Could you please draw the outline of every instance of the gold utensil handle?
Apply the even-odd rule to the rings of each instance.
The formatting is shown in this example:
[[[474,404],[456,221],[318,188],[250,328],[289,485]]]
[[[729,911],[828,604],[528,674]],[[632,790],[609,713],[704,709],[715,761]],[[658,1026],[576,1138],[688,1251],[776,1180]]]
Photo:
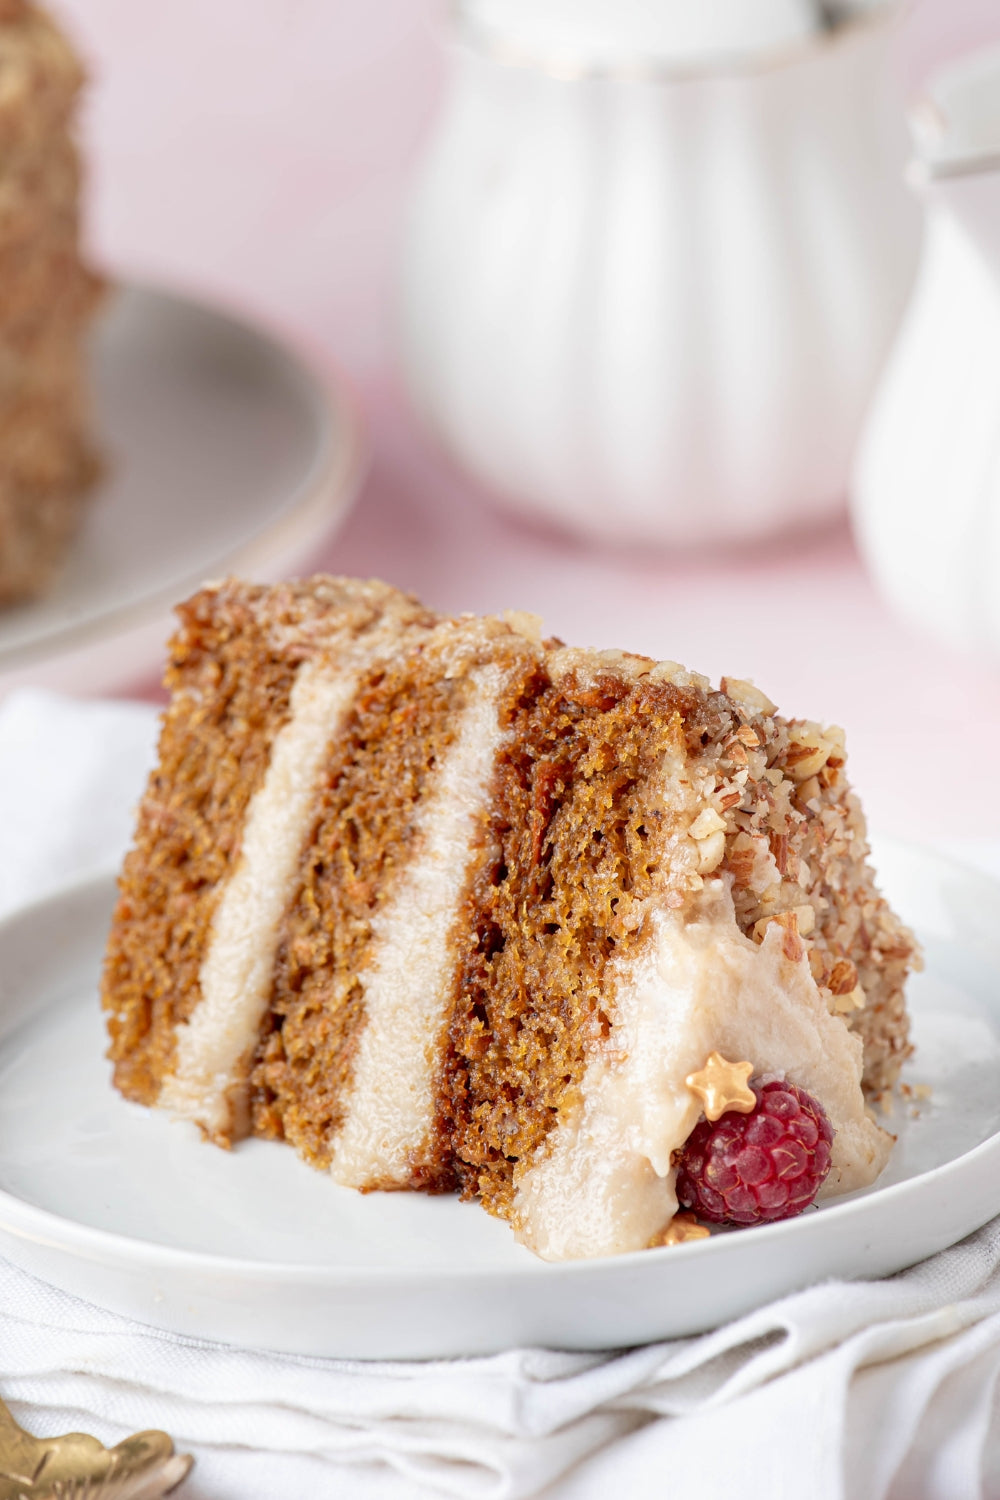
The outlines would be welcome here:
[[[0,1400],[0,1500],[110,1500],[158,1500],[177,1488],[192,1467],[192,1457],[175,1453],[172,1440],[162,1431],[146,1431],[135,1435],[109,1449],[89,1435],[74,1433],[47,1439],[37,1439],[19,1426],[6,1405]]]

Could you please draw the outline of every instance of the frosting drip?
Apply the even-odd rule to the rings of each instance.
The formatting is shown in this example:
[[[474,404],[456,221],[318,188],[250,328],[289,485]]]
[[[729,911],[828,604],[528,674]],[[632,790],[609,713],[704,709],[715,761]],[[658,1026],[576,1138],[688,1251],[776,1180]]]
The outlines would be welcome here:
[[[672,1154],[684,1143],[699,1118],[703,1104],[684,1080],[703,1066],[710,1052],[751,1060],[755,1075],[785,1076],[823,1104],[834,1130],[833,1165],[823,1193],[845,1192],[871,1184],[885,1165],[892,1139],[867,1116],[861,1089],[862,1053],[861,1041],[828,1011],[804,956],[792,962],[783,951],[781,929],[772,924],[758,946],[738,928],[727,878],[708,879],[687,910],[655,909],[648,913],[646,940],[632,963],[614,974],[614,1024],[606,1046],[589,1064],[576,1100],[551,1133],[546,1154],[523,1171],[515,1199],[515,1227],[522,1241],[547,1260],[607,1255],[644,1248],[662,1233],[677,1209]]]

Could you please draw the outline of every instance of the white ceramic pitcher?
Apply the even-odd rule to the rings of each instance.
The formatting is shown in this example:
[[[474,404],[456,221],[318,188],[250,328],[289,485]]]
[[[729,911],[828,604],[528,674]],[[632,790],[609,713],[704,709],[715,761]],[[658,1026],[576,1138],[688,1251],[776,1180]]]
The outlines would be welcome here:
[[[908,148],[904,118],[887,81],[886,58],[896,4],[876,3],[825,31],[801,25],[803,0],[698,0],[462,0],[456,7],[452,87],[422,168],[406,242],[402,282],[401,361],[415,405],[460,463],[520,511],[601,540],[661,544],[728,543],[822,520],[841,508],[861,420],[909,290],[917,253],[920,215],[901,183]]]
[[[874,401],[858,455],[852,497],[856,534],[868,563],[887,600],[910,622],[956,646],[1000,657],[1000,49],[980,52],[939,74],[913,118],[917,155],[910,174],[927,207],[927,238],[915,294]]]

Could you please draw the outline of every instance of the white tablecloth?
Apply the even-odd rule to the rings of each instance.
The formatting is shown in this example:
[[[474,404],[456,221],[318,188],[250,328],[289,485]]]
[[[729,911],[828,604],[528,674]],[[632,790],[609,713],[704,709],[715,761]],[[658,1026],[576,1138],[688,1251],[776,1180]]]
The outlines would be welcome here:
[[[445,1496],[498,1500],[541,1495],[550,1500],[738,1495],[744,1500],[973,1500],[1000,1495],[1000,1220],[954,1248],[885,1282],[826,1284],[779,1301],[713,1333],[612,1355],[520,1350],[489,1358],[427,1364],[366,1364],[258,1354],[169,1336],[90,1307],[0,1262],[0,1390],[23,1423],[42,1435],[82,1428],[110,1443],[141,1427],[163,1427],[199,1462],[180,1493],[188,1500],[315,1500]],[[0,706],[0,913],[76,875],[116,863],[129,836],[133,808],[151,758],[154,712],[140,705],[81,704],[26,690]],[[984,847],[981,862],[1000,865],[1000,851]]]

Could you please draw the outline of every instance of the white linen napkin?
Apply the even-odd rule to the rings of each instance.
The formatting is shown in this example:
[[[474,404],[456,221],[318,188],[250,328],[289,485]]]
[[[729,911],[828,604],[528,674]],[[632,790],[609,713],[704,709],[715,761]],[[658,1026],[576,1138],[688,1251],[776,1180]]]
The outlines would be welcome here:
[[[0,1390],[22,1422],[40,1435],[83,1429],[111,1443],[143,1427],[162,1427],[199,1462],[179,1494],[188,1500],[318,1500],[446,1496],[474,1500],[597,1500],[616,1493],[634,1500],[678,1494],[712,1498],[736,1491],[746,1500],[975,1500],[1000,1494],[1000,1219],[945,1253],[884,1282],[827,1283],[781,1300],[712,1333],[609,1355],[520,1349],[489,1358],[410,1364],[307,1359],[244,1351],[161,1333],[89,1306],[0,1261]],[[137,704],[81,703],[26,689],[0,704],[0,913],[76,876],[117,863],[130,833],[132,811],[152,759],[155,711]],[[1000,863],[1000,849],[984,848],[984,863]]]

